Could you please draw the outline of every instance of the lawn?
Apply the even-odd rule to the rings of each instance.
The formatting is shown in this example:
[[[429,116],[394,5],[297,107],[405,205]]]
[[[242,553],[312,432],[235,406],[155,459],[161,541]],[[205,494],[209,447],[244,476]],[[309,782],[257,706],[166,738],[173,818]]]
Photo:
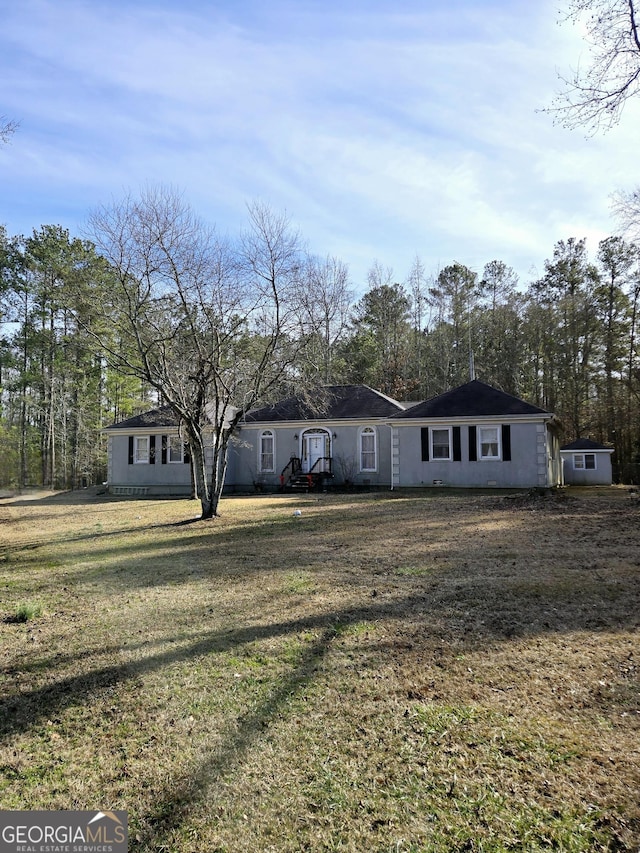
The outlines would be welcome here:
[[[562,492],[551,496],[434,491],[225,498],[217,520],[200,522],[194,501],[116,500],[88,492],[0,501],[0,807],[7,809],[127,809],[131,850],[188,853],[503,851],[635,851],[640,848],[640,501],[625,489]]]

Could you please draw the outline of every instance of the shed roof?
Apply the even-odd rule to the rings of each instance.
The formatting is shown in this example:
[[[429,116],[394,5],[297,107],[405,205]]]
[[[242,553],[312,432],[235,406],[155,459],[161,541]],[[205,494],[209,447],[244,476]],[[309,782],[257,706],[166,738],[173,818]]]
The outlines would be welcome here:
[[[393,419],[413,419],[495,416],[551,414],[545,410],[478,380],[473,380],[458,387],[417,404],[403,412],[396,414]]]
[[[381,418],[389,417],[404,410],[401,403],[365,385],[333,385],[321,388],[315,393],[292,396],[277,403],[248,412],[245,419],[245,423],[311,420],[354,419]]]
[[[572,442],[562,446],[560,450],[573,451],[602,451],[613,452],[613,448],[609,446],[600,443],[588,438],[578,438]]]

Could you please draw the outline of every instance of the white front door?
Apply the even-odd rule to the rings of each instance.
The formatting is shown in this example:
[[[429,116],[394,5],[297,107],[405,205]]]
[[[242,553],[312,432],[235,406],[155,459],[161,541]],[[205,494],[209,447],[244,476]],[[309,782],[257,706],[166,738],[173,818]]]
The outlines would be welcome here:
[[[323,431],[321,432],[307,432],[303,434],[302,439],[303,443],[302,450],[302,469],[304,473],[312,472],[317,473],[329,470],[329,461],[324,462],[318,460],[323,460],[330,456],[329,443],[329,434]]]

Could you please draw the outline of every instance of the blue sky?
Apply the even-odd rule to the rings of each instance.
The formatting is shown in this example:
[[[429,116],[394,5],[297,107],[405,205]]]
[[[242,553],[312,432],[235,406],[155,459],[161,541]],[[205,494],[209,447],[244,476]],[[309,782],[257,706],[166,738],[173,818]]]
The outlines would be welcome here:
[[[594,256],[598,241],[614,232],[609,195],[638,184],[637,132],[640,116],[638,105],[627,106],[621,126],[594,138],[558,127],[539,109],[549,105],[560,84],[557,77],[589,58],[578,28],[559,24],[558,0],[275,0],[0,0],[0,114],[21,122],[10,144],[0,148],[0,220],[11,234],[28,233],[44,224],[59,224],[79,235],[92,209],[148,185],[165,184],[181,190],[199,215],[223,233],[235,234],[246,222],[246,204],[258,199],[288,214],[314,253],[336,255],[349,265],[354,288],[362,292],[372,262],[393,268],[395,280],[404,281],[417,255],[430,275],[455,259],[480,272],[486,262],[499,258],[519,272],[523,285],[540,274],[557,240],[584,236]]]

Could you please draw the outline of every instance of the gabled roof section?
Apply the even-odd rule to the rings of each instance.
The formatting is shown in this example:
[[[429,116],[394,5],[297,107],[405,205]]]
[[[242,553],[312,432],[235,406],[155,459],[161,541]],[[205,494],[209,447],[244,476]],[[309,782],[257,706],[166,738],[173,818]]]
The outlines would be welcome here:
[[[578,438],[572,442],[564,445],[560,449],[563,451],[604,451],[613,452],[613,448],[590,439],[586,438]]]
[[[275,404],[248,412],[245,419],[246,423],[297,421],[384,418],[388,418],[404,410],[402,404],[365,385],[334,385],[322,388],[315,393],[290,397]]]
[[[395,415],[394,419],[418,419],[499,416],[537,415],[548,414],[545,410],[495,388],[479,380],[473,380],[465,384],[418,404],[403,412]]]
[[[151,410],[104,428],[104,431],[119,430],[127,430],[177,428],[180,424],[180,418],[169,406],[165,406]],[[227,428],[238,411],[236,407],[229,405],[224,407],[220,406],[218,411],[224,414],[222,427]],[[206,404],[204,415],[207,424],[212,424],[217,411],[213,404]]]
[[[178,418],[174,412],[168,406],[154,409],[132,417],[120,422],[113,424],[105,429],[112,430],[114,429],[123,430],[169,428],[176,428],[179,424]]]

